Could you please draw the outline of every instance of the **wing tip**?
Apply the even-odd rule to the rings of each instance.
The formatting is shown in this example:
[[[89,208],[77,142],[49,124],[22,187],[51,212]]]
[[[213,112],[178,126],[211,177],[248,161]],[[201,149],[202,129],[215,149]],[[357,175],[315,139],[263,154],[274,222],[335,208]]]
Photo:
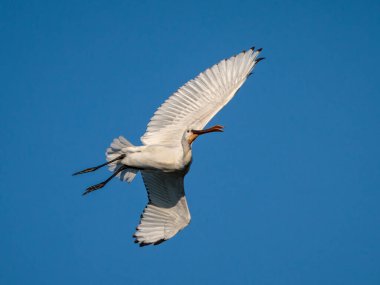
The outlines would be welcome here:
[[[260,57],[262,58],[258,58],[255,62],[256,64],[265,59],[265,57]]]
[[[152,244],[155,245],[155,246],[160,244],[166,241],[166,239],[161,239],[157,241]]]
[[[255,50],[255,46],[253,46],[248,50],[254,51],[255,51]],[[256,52],[260,52],[264,49],[262,48],[258,48],[256,51]],[[243,52],[244,52],[244,51],[243,50]]]
[[[132,236],[135,238],[134,243],[138,244],[140,248],[141,247],[144,247],[149,245],[153,245],[155,246],[159,245],[164,242],[168,240],[166,239],[160,239],[154,242],[151,242],[139,241],[135,235]]]

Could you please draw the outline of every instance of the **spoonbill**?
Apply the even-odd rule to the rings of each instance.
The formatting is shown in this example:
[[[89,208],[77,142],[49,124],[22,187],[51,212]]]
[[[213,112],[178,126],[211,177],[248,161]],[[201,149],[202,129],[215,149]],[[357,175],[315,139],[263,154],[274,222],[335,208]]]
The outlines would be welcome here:
[[[131,182],[140,170],[148,195],[148,203],[141,216],[140,222],[133,237],[140,246],[152,244],[156,245],[171,238],[188,225],[191,219],[184,191],[184,178],[190,168],[192,160],[192,144],[199,136],[213,132],[223,132],[223,126],[219,125],[204,129],[206,125],[234,96],[252,72],[257,63],[264,58],[257,58],[262,49],[253,48],[223,60],[201,73],[194,79],[189,81],[168,98],[156,111],[148,124],[145,134],[141,138],[142,146],[135,146],[122,136],[115,138],[106,152],[106,163],[74,173],[75,175],[92,172],[104,166],[108,165],[113,174],[103,182],[87,188],[83,195],[102,188],[114,177],[118,177],[123,181]]]

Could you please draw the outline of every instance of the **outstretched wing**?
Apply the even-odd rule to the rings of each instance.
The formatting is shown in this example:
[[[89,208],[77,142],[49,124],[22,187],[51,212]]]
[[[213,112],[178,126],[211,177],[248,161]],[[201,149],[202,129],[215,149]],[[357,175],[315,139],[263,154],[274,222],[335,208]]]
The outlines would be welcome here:
[[[151,244],[158,244],[169,239],[189,224],[190,220],[190,215],[187,204],[184,191],[184,174],[177,172],[166,173],[161,171],[141,171],[142,175],[148,194],[149,202],[141,216],[140,224],[138,225],[136,233],[134,234],[135,242],[140,244],[140,246]]]
[[[172,95],[160,106],[151,119],[148,125],[145,133],[141,138],[142,143],[146,145],[158,144],[165,145],[177,145],[181,139],[183,134],[188,128],[199,129],[203,129],[216,113],[226,105],[233,97],[251,73],[256,63],[263,58],[257,58],[262,49],[255,50],[252,48],[228,59],[222,61],[201,73],[194,79],[188,82]]]

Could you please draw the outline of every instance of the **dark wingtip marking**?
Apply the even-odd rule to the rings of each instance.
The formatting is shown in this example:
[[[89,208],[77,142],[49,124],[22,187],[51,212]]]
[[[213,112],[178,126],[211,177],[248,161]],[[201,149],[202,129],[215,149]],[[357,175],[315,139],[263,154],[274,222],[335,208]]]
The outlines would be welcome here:
[[[155,246],[160,244],[166,241],[165,239],[161,239],[161,240],[156,241],[158,242],[153,243],[154,246],[155,244]]]
[[[265,59],[265,57],[261,57],[263,58],[259,58],[256,60],[256,64],[257,63]]]
[[[145,246],[150,245],[150,243],[145,243],[143,242],[139,244],[140,247],[144,247]]]
[[[258,52],[260,52],[264,49],[262,48],[257,49]]]
[[[254,46],[249,49],[253,51],[254,51],[255,47],[256,46]]]

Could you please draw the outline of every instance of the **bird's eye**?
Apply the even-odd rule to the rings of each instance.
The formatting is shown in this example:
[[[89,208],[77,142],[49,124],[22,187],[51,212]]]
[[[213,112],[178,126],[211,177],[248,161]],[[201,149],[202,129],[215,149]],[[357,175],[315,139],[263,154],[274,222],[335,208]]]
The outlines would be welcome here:
[[[187,130],[187,133],[191,132],[189,131],[191,130]]]

